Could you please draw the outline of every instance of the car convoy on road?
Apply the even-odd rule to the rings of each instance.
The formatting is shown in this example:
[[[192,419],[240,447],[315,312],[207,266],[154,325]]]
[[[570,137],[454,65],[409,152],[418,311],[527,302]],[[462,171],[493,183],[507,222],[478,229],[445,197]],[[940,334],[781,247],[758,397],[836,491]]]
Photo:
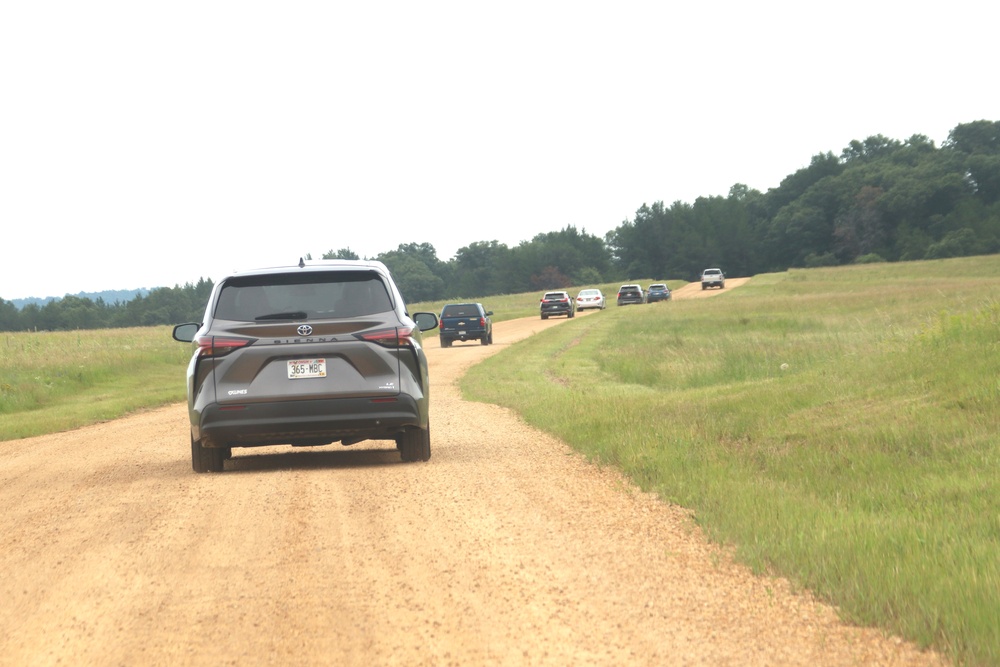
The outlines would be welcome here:
[[[195,472],[221,472],[234,447],[253,447],[269,445],[318,446],[339,442],[346,446],[366,440],[393,440],[403,461],[427,461],[430,456],[428,366],[421,333],[438,328],[441,348],[451,347],[454,342],[478,341],[483,345],[493,344],[493,313],[477,302],[448,303],[439,314],[428,312],[409,313],[386,265],[366,260],[299,261],[298,265],[237,272],[215,283],[202,322],[176,325],[173,339],[191,344],[192,355],[186,372],[192,466]],[[557,315],[573,318],[578,310],[606,308],[606,299],[600,288],[582,289],[575,298],[563,290],[545,292],[538,303],[541,320]],[[640,284],[623,284],[616,295],[617,306],[672,300],[666,283],[652,283],[645,291]],[[724,287],[724,274],[714,267],[701,273],[702,290],[710,286]]]

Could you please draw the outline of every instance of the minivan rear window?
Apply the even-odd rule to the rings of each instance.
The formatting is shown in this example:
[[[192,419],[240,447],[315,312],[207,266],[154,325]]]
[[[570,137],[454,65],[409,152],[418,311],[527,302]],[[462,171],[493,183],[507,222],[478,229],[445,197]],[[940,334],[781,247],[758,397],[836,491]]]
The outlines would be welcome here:
[[[331,271],[323,272],[237,276],[231,278],[222,286],[214,316],[219,319],[250,322],[268,320],[322,318],[342,318],[372,315],[391,311],[393,306],[385,285],[376,273],[368,271]]]

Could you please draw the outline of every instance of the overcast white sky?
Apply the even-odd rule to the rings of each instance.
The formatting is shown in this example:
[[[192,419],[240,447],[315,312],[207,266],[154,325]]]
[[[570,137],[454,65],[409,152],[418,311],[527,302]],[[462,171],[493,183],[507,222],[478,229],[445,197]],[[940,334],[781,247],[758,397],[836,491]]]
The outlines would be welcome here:
[[[496,240],[509,246],[570,225],[599,237],[629,219],[642,204],[726,194],[737,181],[766,192],[818,154],[879,133],[898,140],[923,133],[940,145],[955,124],[1000,117],[996,43],[1000,4],[992,0],[946,2],[697,2],[635,1],[377,2],[43,1],[1,3],[0,12],[0,297],[5,299],[183,284],[241,269],[295,263],[301,255],[345,248],[370,257],[404,243],[431,243],[443,261],[473,242]]]

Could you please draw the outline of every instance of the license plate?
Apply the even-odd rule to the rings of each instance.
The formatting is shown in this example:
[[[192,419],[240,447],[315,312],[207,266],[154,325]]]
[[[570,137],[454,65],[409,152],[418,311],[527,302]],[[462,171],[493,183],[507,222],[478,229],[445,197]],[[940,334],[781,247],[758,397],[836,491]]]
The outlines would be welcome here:
[[[467,332],[465,331],[458,331],[458,334],[461,335],[466,335]]]
[[[320,378],[326,377],[326,359],[318,358],[320,359],[309,359],[291,360],[287,362],[288,372],[288,379],[295,379]]]

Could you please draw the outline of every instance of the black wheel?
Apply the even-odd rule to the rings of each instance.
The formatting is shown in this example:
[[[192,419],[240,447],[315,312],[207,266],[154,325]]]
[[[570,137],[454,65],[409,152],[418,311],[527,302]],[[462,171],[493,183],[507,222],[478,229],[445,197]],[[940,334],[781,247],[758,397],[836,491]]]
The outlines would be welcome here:
[[[548,319],[548,315],[542,314],[541,317],[542,320],[544,320]]]
[[[489,334],[488,339],[489,337],[489,344],[492,345],[493,343],[493,339],[492,330]]]
[[[480,340],[481,344],[485,346],[489,344],[489,336],[485,334],[484,334],[482,338]]]
[[[572,311],[570,311],[567,316],[569,318],[573,318],[575,315],[576,314]]]
[[[451,342],[450,340],[443,337],[441,337],[440,340],[441,347],[446,348],[450,347],[451,346]]]
[[[194,471],[198,473],[211,472],[222,472],[224,461],[231,449],[227,448],[211,448],[203,447],[199,441],[194,440],[192,435],[191,439],[192,467]]]
[[[400,451],[402,461],[408,462],[429,460],[431,454],[430,445],[429,425],[427,429],[422,429],[415,427],[409,428],[401,435],[397,441],[397,446]]]

